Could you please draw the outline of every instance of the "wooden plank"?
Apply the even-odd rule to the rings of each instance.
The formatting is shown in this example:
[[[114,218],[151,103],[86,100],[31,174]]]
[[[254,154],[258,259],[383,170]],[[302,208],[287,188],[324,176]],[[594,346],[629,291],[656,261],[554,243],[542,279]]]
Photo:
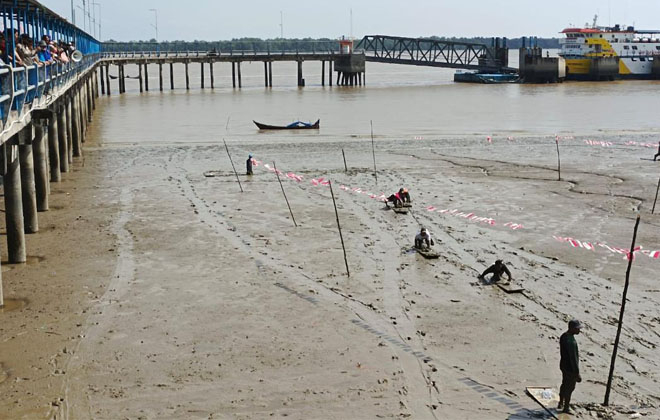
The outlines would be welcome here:
[[[518,288],[512,287],[510,283],[507,283],[503,284],[498,282],[494,284],[508,294],[521,293],[522,293],[526,290],[523,288]]]

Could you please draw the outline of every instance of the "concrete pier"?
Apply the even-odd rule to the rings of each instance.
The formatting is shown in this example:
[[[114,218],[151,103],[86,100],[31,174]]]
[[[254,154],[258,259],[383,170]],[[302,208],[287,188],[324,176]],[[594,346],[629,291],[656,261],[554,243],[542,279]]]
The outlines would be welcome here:
[[[268,81],[269,87],[273,88],[271,87],[273,86],[272,79],[272,61],[269,61],[268,64],[268,72],[269,76]]]
[[[215,88],[214,81],[214,66],[213,62],[211,62],[209,63],[210,71],[210,77],[211,89],[213,89]]]
[[[302,60],[298,60],[297,63],[297,86],[299,87],[303,87],[305,86],[305,82],[303,76]]]
[[[144,91],[143,84],[143,77],[142,66],[141,64],[137,64],[138,72],[139,90],[140,94],[141,93]]]
[[[76,157],[81,157],[81,140],[82,128],[80,116],[80,99],[81,95],[79,90],[73,94],[72,109],[72,123],[73,127],[72,134],[73,156]]]
[[[238,87],[241,88],[242,88],[242,84],[241,67],[241,61],[237,62],[237,67],[238,83]]]
[[[26,254],[24,224],[22,197],[20,166],[16,136],[9,141],[2,146],[5,151],[4,156],[6,163],[6,172],[3,178],[5,201],[5,211],[7,242],[8,259],[9,263],[26,263]]]
[[[144,77],[145,87],[145,91],[149,91],[149,80],[148,69],[148,65],[146,62],[144,65]]]
[[[236,63],[234,62],[232,62],[232,87],[235,88],[236,88],[236,80],[235,67]]]
[[[63,103],[59,105],[57,115],[58,133],[59,155],[60,171],[64,173],[69,172],[68,147],[67,132],[67,124],[66,107]]]
[[[265,60],[264,62],[264,79],[265,87],[268,87],[268,64]]]
[[[72,101],[70,96],[68,96],[65,101],[66,117],[66,133],[68,157],[68,162],[70,165],[73,161],[73,139],[72,108]]]
[[[93,97],[91,79],[87,79],[84,84],[85,90],[84,89],[86,100],[87,122],[90,123],[93,121],[93,107],[94,109],[93,101]],[[88,124],[85,124],[85,131],[86,132]]]
[[[99,72],[101,83],[101,94],[105,95],[105,87],[104,70],[104,66],[99,66]]]
[[[163,91],[163,72],[162,63],[159,63],[159,90],[162,91]]]
[[[110,80],[109,73],[109,65],[106,65],[105,68],[106,86],[106,92],[109,97],[111,94]]]
[[[19,134],[20,139],[20,143],[18,147],[19,151],[22,203],[24,219],[24,232],[30,234],[38,232],[37,202],[36,199],[35,178],[32,143],[33,130],[32,126],[29,126]]]
[[[188,90],[190,89],[189,76],[189,65],[187,61],[183,64],[185,64],[185,74],[186,86],[186,90]]]
[[[44,212],[49,210],[48,168],[47,161],[47,131],[43,124],[42,120],[34,120],[34,137],[32,145],[34,164],[34,176],[37,211]]]
[[[173,67],[173,63],[170,63],[169,66],[170,73],[169,74],[170,86],[171,90],[173,90],[175,85],[174,84],[174,78],[173,71],[174,73]]]
[[[200,63],[201,71],[201,77],[200,75],[201,83],[201,89],[204,89],[205,87],[205,74],[204,63]]]

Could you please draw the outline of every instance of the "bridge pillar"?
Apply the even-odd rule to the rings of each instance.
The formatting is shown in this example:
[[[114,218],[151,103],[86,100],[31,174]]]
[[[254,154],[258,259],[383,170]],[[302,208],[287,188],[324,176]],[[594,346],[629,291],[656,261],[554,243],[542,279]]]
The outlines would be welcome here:
[[[321,62],[322,66],[321,71],[321,85],[324,86],[325,86],[325,60],[322,60]]]
[[[20,165],[16,135],[10,141],[3,144],[2,146],[6,167],[6,172],[3,177],[5,206],[6,232],[9,263],[26,263],[25,233],[24,228]]]
[[[232,84],[233,88],[236,88],[236,84],[235,69],[235,62],[232,61]]]
[[[34,137],[33,125],[29,123],[19,134],[19,157],[21,185],[21,191],[24,225],[24,232],[29,234],[38,232],[38,222],[36,196],[35,181],[34,165],[32,143],[33,135]]]
[[[204,66],[204,62],[202,62],[200,63],[201,71],[200,79],[201,83],[201,89],[204,89],[205,87],[205,75]]]
[[[189,64],[187,60],[185,63],[185,73],[186,85],[186,89],[188,90],[190,89],[189,82]]]
[[[73,141],[73,135],[72,112],[72,103],[71,96],[68,95],[65,101],[66,119],[66,124],[68,152],[68,162],[70,165],[73,161],[73,149],[72,145]]]
[[[163,71],[162,64],[163,63],[159,62],[159,90],[162,91],[163,91]]]
[[[58,107],[57,117],[58,119],[58,129],[59,155],[60,171],[64,173],[69,172],[68,150],[67,133],[67,124],[66,107],[64,103],[61,103]]]
[[[238,60],[237,65],[238,85],[239,89],[242,88],[242,84],[241,67],[241,62],[239,61]]]
[[[299,87],[303,87],[305,84],[303,76],[302,61],[303,60],[298,60],[297,63],[297,70],[298,82],[297,86]]]
[[[273,88],[271,87],[273,86],[272,81],[272,61],[269,61],[268,64],[268,72],[269,76],[268,81],[269,87]]]
[[[42,212],[49,210],[48,183],[47,157],[46,155],[47,137],[43,123],[43,120],[38,119],[34,121],[35,136],[32,145],[33,149],[34,167],[34,172],[36,199],[37,211]]]
[[[100,72],[101,88],[101,94],[105,95],[105,88],[104,71],[104,67],[102,64],[99,68]]]
[[[87,116],[87,122],[89,123],[93,122],[93,95],[92,90],[91,79],[87,78],[85,82],[85,96],[87,100],[86,104]],[[88,124],[86,124],[85,127],[87,129]]]
[[[211,89],[214,89],[214,64],[212,61],[209,63],[210,81],[211,85]]]
[[[49,120],[48,129],[48,155],[50,171],[50,182],[60,182],[61,180],[59,144],[58,123],[58,117],[57,112],[53,111]]]
[[[169,63],[169,67],[170,73],[169,72],[170,82],[170,87],[172,91],[174,88],[174,78],[173,71],[174,73],[173,63]]]
[[[86,109],[85,90],[81,87],[79,91],[78,100],[78,120],[80,127],[80,134],[79,138],[81,145],[85,141],[87,126]],[[80,150],[80,151],[82,155],[82,150]]]
[[[144,92],[143,91],[143,81],[142,66],[141,64],[137,64],[138,70],[139,89],[140,93]]]
[[[328,76],[329,85],[331,88],[332,84],[333,75],[332,71],[333,65],[333,60],[329,60],[328,63],[329,65]]]
[[[73,130],[72,131],[73,157],[80,157],[81,155],[80,147],[82,131],[82,126],[80,116],[80,89],[75,87],[74,91],[72,105],[72,115],[71,113]]]
[[[110,66],[109,64],[105,66],[106,87],[106,92],[109,97],[111,95],[110,78],[110,69],[109,71]]]
[[[144,73],[145,87],[145,91],[149,91],[149,84],[148,67],[148,63],[145,62],[144,65]]]
[[[268,65],[267,61],[264,61],[264,79],[265,87],[268,87]]]
[[[120,95],[124,93],[123,88],[123,65],[119,64],[118,67],[118,90]]]

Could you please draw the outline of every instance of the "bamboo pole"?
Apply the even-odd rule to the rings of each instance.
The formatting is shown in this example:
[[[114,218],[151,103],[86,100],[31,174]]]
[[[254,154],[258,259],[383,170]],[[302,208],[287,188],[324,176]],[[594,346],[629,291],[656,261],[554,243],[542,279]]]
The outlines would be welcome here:
[[[656,207],[656,203],[658,198],[658,193],[660,189],[660,179],[659,177],[658,184],[656,189],[656,193],[652,210],[652,213],[653,215]]]
[[[603,406],[609,406],[609,399],[613,377],[615,364],[621,332],[629,284],[631,268],[634,258],[634,253],[637,233],[640,220],[640,215],[637,215],[633,235],[631,247],[628,256],[628,263],[625,281],[620,312],[617,328],[617,330],[611,361],[605,396]]]
[[[273,162],[273,166],[279,183],[287,205],[294,223],[295,227],[298,227],[297,223],[296,223],[294,215],[293,215],[291,207],[282,184],[281,179],[279,175],[279,171],[277,170],[275,162]]]
[[[558,136],[556,136],[555,141],[556,141],[557,159],[558,180],[559,181],[561,181],[561,168],[560,153],[559,149]]]
[[[346,173],[348,171],[347,166],[344,150],[342,147],[342,152],[343,160],[345,168]]]
[[[331,181],[329,181],[329,185],[333,202],[336,218],[339,234],[343,251],[343,254],[348,277],[350,278],[350,272],[347,260],[347,256],[344,242],[340,224],[336,202],[333,190]]]
[[[240,179],[238,175],[232,159],[225,140],[223,138],[223,142],[224,144],[234,172],[241,192],[244,192],[241,184]]]
[[[374,138],[373,131],[373,122],[371,119],[370,123],[371,127],[371,134],[372,152],[374,168],[374,173],[376,184],[377,186],[377,172],[375,154]]]

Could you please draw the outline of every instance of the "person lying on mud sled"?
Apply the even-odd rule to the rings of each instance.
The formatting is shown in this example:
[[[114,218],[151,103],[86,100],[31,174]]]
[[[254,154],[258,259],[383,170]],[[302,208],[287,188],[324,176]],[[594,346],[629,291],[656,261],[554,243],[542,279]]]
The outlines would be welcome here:
[[[426,228],[422,227],[420,232],[415,237],[415,249],[430,249],[430,247],[434,245],[434,241],[431,237],[430,233]]]
[[[410,203],[410,196],[407,190],[402,188],[396,193],[391,195],[387,198],[386,205],[391,201],[395,207],[403,207],[404,202]]]
[[[498,260],[481,274],[478,278],[485,280],[485,275],[492,273],[493,275],[489,283],[494,283],[499,282],[505,272],[507,275],[510,282],[512,280],[512,276],[509,270],[500,258]]]

